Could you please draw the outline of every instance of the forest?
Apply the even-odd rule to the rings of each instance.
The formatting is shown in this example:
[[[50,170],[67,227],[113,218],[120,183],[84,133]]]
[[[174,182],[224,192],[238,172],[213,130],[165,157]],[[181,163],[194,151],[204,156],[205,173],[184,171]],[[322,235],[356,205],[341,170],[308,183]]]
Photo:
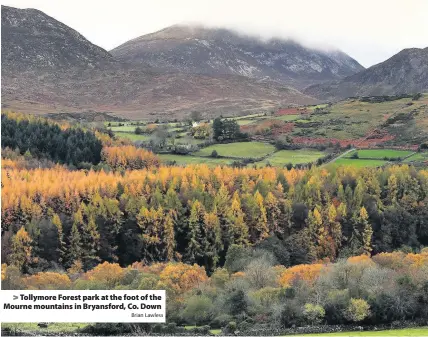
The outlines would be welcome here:
[[[384,252],[402,249],[417,251],[428,243],[426,195],[428,180],[428,171],[418,171],[408,166],[393,166],[383,169],[357,169],[345,167],[330,171],[317,167],[310,171],[219,167],[212,169],[202,165],[194,167],[161,167],[148,170],[130,170],[123,172],[70,171],[60,166],[48,169],[3,169],[2,174],[2,255],[8,264],[17,264],[24,272],[37,271],[54,267],[69,268],[79,260],[85,270],[92,268],[101,261],[117,262],[124,267],[137,261],[152,262],[176,260],[203,266],[209,272],[222,265],[229,246],[235,244],[244,246],[259,245],[265,246],[278,256],[281,264],[288,266],[305,263],[327,258],[333,261],[339,257]],[[24,252],[31,248],[33,258],[29,259]]]
[[[405,165],[392,165],[379,168],[332,167],[324,166],[301,169],[192,165],[184,167],[161,165],[157,156],[146,150],[116,140],[109,135],[93,130],[14,115],[2,115],[2,123],[8,130],[2,137],[2,211],[1,236],[3,289],[166,289],[168,296],[168,323],[205,325],[230,331],[278,331],[291,327],[324,324],[360,324],[371,325],[428,318],[428,230],[428,170]],[[34,143],[25,140],[30,131],[38,136]],[[97,153],[98,157],[91,162],[90,153]]]
[[[19,118],[10,114],[2,113],[1,119],[2,141],[2,147],[8,147],[12,149],[18,148],[21,154],[28,152],[37,157],[45,157],[58,162],[75,165],[84,162],[95,164],[100,163],[102,145],[93,132],[85,131],[80,128],[71,128],[61,129],[59,125],[50,123],[45,119],[30,118]]]

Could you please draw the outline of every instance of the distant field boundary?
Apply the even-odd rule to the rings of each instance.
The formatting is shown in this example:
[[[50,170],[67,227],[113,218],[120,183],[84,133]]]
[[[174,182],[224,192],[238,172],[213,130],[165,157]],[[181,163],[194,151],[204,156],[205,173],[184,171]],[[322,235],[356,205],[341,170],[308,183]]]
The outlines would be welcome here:
[[[195,155],[191,153],[188,154],[188,156],[190,156],[202,158],[212,158],[214,159],[219,158],[223,159],[242,160],[248,160],[250,159],[256,161],[261,161],[271,156],[277,152],[281,151],[280,150],[276,150],[272,152],[265,155],[266,156],[258,157],[243,157],[229,156],[225,156],[219,155],[215,157],[214,157],[210,155]]]

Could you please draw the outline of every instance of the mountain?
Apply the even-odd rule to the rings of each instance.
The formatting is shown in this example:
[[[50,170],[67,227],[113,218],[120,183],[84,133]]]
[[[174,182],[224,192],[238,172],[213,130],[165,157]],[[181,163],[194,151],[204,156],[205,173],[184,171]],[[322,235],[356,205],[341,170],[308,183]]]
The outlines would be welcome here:
[[[117,68],[106,71],[95,69],[75,71],[65,70],[42,75],[42,83],[39,74],[25,74],[23,78],[2,78],[2,107],[33,113],[90,111],[107,112],[123,118],[138,119],[166,119],[188,117],[191,111],[201,111],[204,116],[210,118],[221,115],[226,116],[265,112],[276,109],[281,106],[307,104],[313,104],[320,102],[296,90],[274,82],[264,82],[240,76],[225,75],[216,77],[198,74],[170,73],[166,74],[144,71],[136,69]]]
[[[1,10],[1,38],[2,68],[6,70],[16,69],[20,71],[35,70],[39,70],[42,68],[50,68],[75,66],[84,67],[96,67],[114,61],[113,57],[105,50],[91,43],[76,31],[38,10],[32,9],[19,9],[2,5]]]
[[[138,119],[147,118],[169,118],[173,116],[188,114],[193,110],[199,110],[206,116],[234,114],[265,111],[283,105],[311,104],[318,101],[296,90],[272,81],[248,78],[243,76],[223,74],[213,76],[208,74],[168,73],[140,63],[137,67],[116,60],[110,53],[91,43],[73,29],[37,10],[31,9],[19,9],[2,6],[2,107],[22,111],[34,113],[89,111],[113,113],[119,116]]]
[[[255,37],[245,36],[226,29],[212,29],[199,26],[174,25],[157,32],[139,37],[124,43],[109,52],[118,60],[132,64],[148,64],[154,68],[176,72],[199,73],[216,75],[221,74],[235,74],[257,79],[269,79],[292,85],[298,88],[321,81],[339,79],[364,69],[359,63],[341,51],[322,51],[305,47],[295,41],[275,39],[263,41]]]
[[[347,77],[339,81],[314,85],[306,88],[304,92],[309,95],[322,99],[335,100],[353,96],[393,95],[428,91],[428,47],[423,49],[413,48],[409,49],[405,49],[385,61],[353,75]]]

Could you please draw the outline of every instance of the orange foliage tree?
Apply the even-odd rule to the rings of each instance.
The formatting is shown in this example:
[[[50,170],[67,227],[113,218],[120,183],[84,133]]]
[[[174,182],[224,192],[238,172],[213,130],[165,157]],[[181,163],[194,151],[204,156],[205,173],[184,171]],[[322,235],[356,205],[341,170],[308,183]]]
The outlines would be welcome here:
[[[46,290],[53,289],[68,289],[71,287],[72,283],[69,277],[65,274],[58,273],[54,272],[40,272],[36,274],[25,278],[24,277],[24,281],[26,288],[31,289]]]
[[[105,262],[98,265],[94,268],[85,274],[84,278],[91,281],[96,281],[104,283],[110,288],[114,287],[114,285],[118,283],[123,276],[125,270],[118,265],[120,264]]]
[[[278,283],[283,287],[289,287],[296,281],[301,280],[306,282],[310,284],[313,284],[320,274],[321,270],[322,270],[323,266],[322,264],[312,264],[310,265],[298,265],[287,269],[280,275]]]
[[[110,166],[114,169],[141,169],[154,167],[158,167],[160,163],[159,158],[151,152],[141,148],[137,148],[134,146],[114,146],[112,147],[104,147],[102,153],[102,159]]]

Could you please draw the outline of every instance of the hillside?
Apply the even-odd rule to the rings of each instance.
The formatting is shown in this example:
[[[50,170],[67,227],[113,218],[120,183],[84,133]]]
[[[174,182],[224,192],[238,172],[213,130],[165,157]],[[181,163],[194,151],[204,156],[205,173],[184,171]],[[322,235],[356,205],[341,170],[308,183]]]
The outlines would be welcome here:
[[[86,40],[83,36],[76,31],[38,10],[32,9],[19,9],[2,5],[1,10],[1,36],[2,72],[40,70],[46,68],[70,67],[75,66],[87,68],[92,68],[113,62],[113,58],[108,52]]]
[[[188,117],[193,110],[202,111],[204,116],[233,115],[261,112],[277,109],[279,105],[300,104],[311,104],[318,101],[293,89],[274,82],[258,81],[240,76],[225,75],[216,77],[198,74],[164,74],[116,67],[107,71],[90,69],[72,69],[43,74],[42,82],[37,73],[32,72],[22,73],[14,77],[2,77],[2,104],[5,108],[34,113],[90,111],[111,113],[120,117],[135,119],[167,119]]]
[[[63,112],[95,112],[112,113],[122,117],[137,119],[168,118],[189,115],[192,110],[202,111],[206,116],[225,115],[264,111],[284,105],[312,104],[316,100],[282,84],[266,80],[251,79],[247,77],[227,74],[214,76],[205,74],[168,73],[152,69],[146,65],[135,67],[118,62],[107,52],[92,44],[77,32],[37,10],[4,7],[2,13],[2,107],[21,111],[41,114]]]
[[[267,41],[263,41],[255,37],[240,35],[230,30],[204,28],[200,26],[191,26],[175,25],[157,32],[139,37],[125,43],[110,51],[118,60],[133,64],[147,63],[155,68],[173,72],[177,71],[190,73],[219,74],[236,74],[259,79],[270,79],[293,85],[298,88],[321,81],[339,79],[364,69],[359,63],[341,51],[335,51],[327,52],[305,47],[295,41],[274,39]]]
[[[304,92],[309,95],[325,100],[334,100],[354,96],[390,95],[423,92],[428,90],[428,47],[423,49],[414,48],[403,50],[389,59],[383,62],[353,75],[347,77],[342,80],[330,83],[319,84],[306,88]]]

